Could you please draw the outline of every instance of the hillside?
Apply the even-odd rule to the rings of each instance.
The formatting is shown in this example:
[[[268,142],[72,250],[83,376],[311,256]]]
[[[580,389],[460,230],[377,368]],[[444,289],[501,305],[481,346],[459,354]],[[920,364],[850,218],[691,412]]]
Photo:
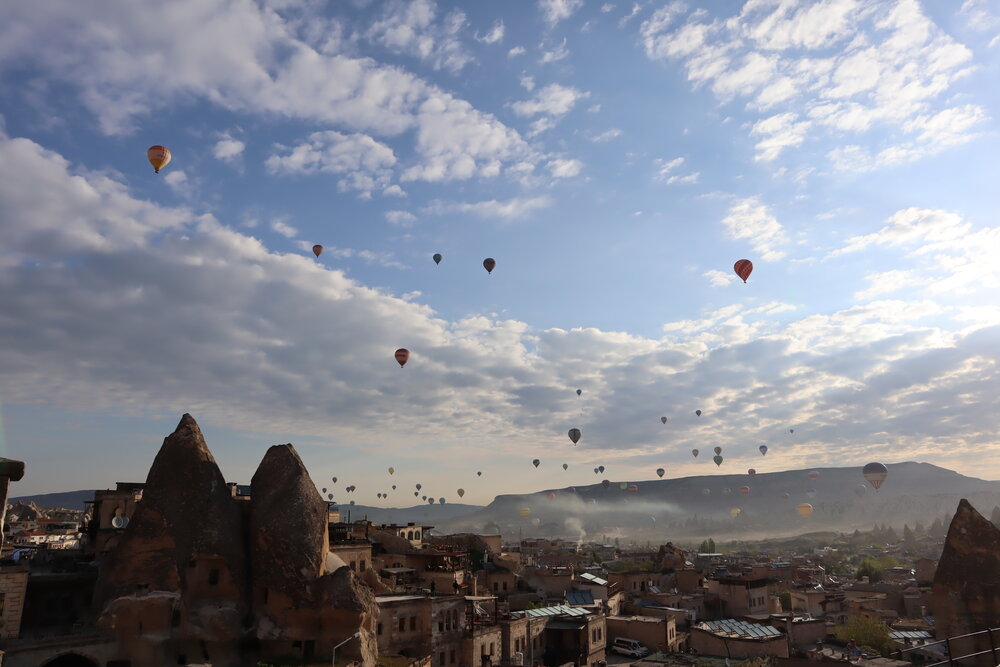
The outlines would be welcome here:
[[[930,523],[937,517],[952,512],[962,496],[987,513],[1000,501],[1000,482],[975,479],[931,464],[910,462],[888,465],[889,477],[877,494],[869,485],[860,498],[857,494],[864,483],[859,467],[813,469],[820,474],[816,480],[808,478],[809,469],[771,473],[716,475],[659,480],[612,482],[607,489],[600,484],[545,490],[532,494],[498,496],[491,504],[474,513],[439,525],[439,531],[498,531],[509,536],[556,536],[581,539],[620,537],[655,541],[666,535],[674,539],[692,539],[713,536],[717,539],[759,539],[811,532],[867,530],[876,522],[900,527],[905,523]],[[805,520],[795,511],[800,502],[813,505],[813,514]],[[620,488],[620,483],[636,486],[635,493]],[[741,487],[749,487],[748,496],[741,495]],[[730,515],[734,508],[741,510],[737,518]],[[531,510],[527,517],[521,516],[524,509]]]
[[[62,508],[80,510],[86,509],[85,501],[93,500],[95,490],[80,490],[76,491],[60,492],[16,497],[9,498],[8,503],[13,504],[19,502],[26,504],[33,501],[39,508]]]

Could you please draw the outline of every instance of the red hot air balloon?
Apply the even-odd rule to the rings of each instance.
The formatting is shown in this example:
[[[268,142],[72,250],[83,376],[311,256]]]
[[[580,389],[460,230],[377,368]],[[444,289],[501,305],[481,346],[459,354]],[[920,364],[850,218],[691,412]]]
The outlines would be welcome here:
[[[483,261],[483,265],[487,272],[491,274],[496,265],[496,261],[492,258],[487,258]]]
[[[396,360],[399,364],[401,368],[404,367],[408,360],[410,355],[409,350],[404,348],[400,348],[396,350],[394,355]]]
[[[734,272],[746,283],[753,269],[752,261],[746,259],[740,259],[734,265]]]
[[[317,244],[312,247],[312,250],[314,254],[317,258],[320,256],[323,251],[323,246],[318,244]]]
[[[740,491],[741,495],[746,496],[750,495],[750,487],[746,486],[740,487]]]

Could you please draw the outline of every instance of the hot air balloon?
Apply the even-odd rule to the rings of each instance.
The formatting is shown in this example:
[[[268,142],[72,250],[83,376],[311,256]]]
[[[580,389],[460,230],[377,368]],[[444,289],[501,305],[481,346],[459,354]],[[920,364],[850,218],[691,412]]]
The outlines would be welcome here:
[[[877,462],[873,462],[864,466],[863,471],[863,476],[872,486],[877,492],[887,477],[888,472],[886,466]]]
[[[716,455],[720,455],[722,450],[723,449],[719,446],[717,446],[713,448],[713,450]]]
[[[815,498],[817,494],[817,493],[816,489],[810,488],[811,489],[807,489],[806,493],[809,498]]]
[[[427,496],[426,495],[422,495],[421,498],[423,500],[427,500]]]
[[[762,445],[758,448],[763,457],[764,456],[765,456],[768,450],[768,448],[766,445]]]
[[[861,498],[867,496],[867,487],[863,484],[859,484],[854,488],[854,492],[857,497]]]
[[[569,469],[568,468],[568,464],[564,463],[563,465],[562,463],[562,468],[565,470]]]
[[[404,348],[400,348],[396,350],[394,355],[396,360],[399,364],[401,368],[407,363],[410,354],[408,350]]]
[[[377,498],[381,498],[382,497],[382,493],[377,493]]]
[[[353,500],[351,500],[349,504],[352,506],[356,505],[355,504],[355,501]]]
[[[661,416],[660,421],[661,419],[661,423],[666,424],[668,420],[669,419],[665,416]]]
[[[444,504],[446,503],[446,499],[442,497],[438,499],[439,504],[443,505]]]
[[[392,485],[392,490],[396,490],[396,485]]]
[[[550,492],[545,495],[550,502],[555,500],[556,494],[552,492]]]
[[[440,263],[442,259],[442,255],[439,253],[435,253],[432,257],[432,258],[435,263],[436,264],[440,264]]]
[[[808,503],[800,503],[796,508],[796,510],[800,516],[804,518],[808,518],[812,514],[813,510],[813,506]]]
[[[634,484],[627,486],[627,490],[631,493],[637,493],[638,489],[638,486]]]
[[[577,389],[576,392],[578,396],[582,395],[582,389]]]
[[[492,258],[487,258],[483,261],[483,265],[487,272],[491,274],[492,270],[496,267],[496,261]]]
[[[790,429],[789,432],[790,434],[794,434],[794,429]]]
[[[159,145],[152,145],[147,151],[147,159],[154,168],[154,172],[157,173],[171,161],[171,154],[170,150],[163,146]]]
[[[624,491],[625,490],[629,487],[628,486],[627,482],[620,482],[619,485],[619,489]]]
[[[610,484],[610,481],[605,479],[605,480],[602,481],[601,484],[605,489],[609,488]]]
[[[593,470],[594,474],[598,474],[599,472],[599,470],[596,466]]]
[[[790,497],[790,493],[786,492],[785,491],[782,495],[783,498],[785,499],[789,499]]]
[[[730,513],[731,517],[735,518],[739,516],[742,512],[743,511],[739,508],[731,508]]]
[[[332,501],[334,496],[332,495],[334,494],[330,493],[328,495],[328,499]]]
[[[656,474],[661,478],[664,476],[665,472],[664,468],[659,468],[656,470]]]
[[[429,497],[428,499],[428,503],[430,504],[434,504],[435,500],[433,497]]]
[[[723,495],[730,495],[732,492],[731,488],[727,488],[729,487],[725,488],[722,490]]]
[[[721,455],[717,455],[713,457],[713,461],[715,462],[717,466],[721,466],[722,463],[724,459]]]
[[[820,474],[816,471],[812,471],[807,474],[808,478],[815,481],[815,480],[819,478]]]
[[[414,490],[413,494],[416,498],[419,494],[419,491],[415,491]]]
[[[598,467],[598,471],[601,473],[604,473],[605,471],[605,467],[602,465]]]
[[[745,284],[753,269],[752,261],[746,259],[740,259],[734,265],[734,271],[743,281]]]
[[[702,494],[706,496],[710,495],[711,491],[711,490],[707,488],[703,488],[702,490]]]
[[[390,475],[393,475],[395,471],[394,467],[388,467],[387,470]]]
[[[422,484],[418,483],[414,485],[417,490],[419,490],[422,488]]]
[[[583,433],[577,428],[572,428],[568,431],[568,435],[573,444],[577,444],[581,437]]]
[[[524,518],[526,518],[532,514],[531,509],[528,507],[524,507],[519,510],[519,515]]]
[[[750,487],[746,486],[744,486],[740,488],[740,494],[744,496],[748,496],[750,492]]]
[[[537,468],[540,464],[540,460],[538,459],[534,459],[532,462],[533,466]]]
[[[749,468],[747,472],[751,477],[756,475],[756,470],[752,468]]]
[[[697,449],[692,449],[692,454],[695,458],[696,457],[699,455],[699,450]]]
[[[327,488],[323,487],[325,488],[322,488],[322,493],[327,493]]]
[[[696,416],[701,416],[702,412],[699,408],[698,410],[695,411]]]
[[[481,471],[477,471],[477,477],[481,477],[482,476],[482,472]]]
[[[336,483],[337,481],[337,477],[333,477],[331,478],[333,483]]]
[[[312,247],[313,254],[318,258],[321,254],[323,250],[323,246],[318,244],[317,244]]]

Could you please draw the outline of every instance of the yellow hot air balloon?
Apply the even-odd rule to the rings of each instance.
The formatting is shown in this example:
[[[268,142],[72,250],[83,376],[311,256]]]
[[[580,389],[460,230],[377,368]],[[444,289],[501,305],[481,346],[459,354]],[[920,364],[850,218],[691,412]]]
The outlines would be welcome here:
[[[157,173],[171,161],[171,151],[164,146],[158,145],[153,145],[147,151],[147,159],[154,168],[154,172]]]
[[[530,517],[531,513],[531,509],[528,507],[524,507],[519,510],[519,515],[524,518]]]
[[[395,468],[393,467],[389,467],[388,470],[388,472],[390,475],[394,474],[395,470]]]
[[[808,503],[800,503],[796,508],[796,510],[800,516],[804,518],[808,518],[812,514],[813,510],[813,506]]]
[[[730,511],[730,515],[734,518],[738,517],[742,512],[743,511],[739,508],[732,508]]]

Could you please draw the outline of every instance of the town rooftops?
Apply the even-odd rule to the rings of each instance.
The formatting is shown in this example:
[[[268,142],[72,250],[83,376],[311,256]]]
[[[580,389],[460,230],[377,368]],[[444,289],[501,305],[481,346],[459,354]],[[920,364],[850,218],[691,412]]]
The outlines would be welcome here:
[[[411,595],[380,595],[375,597],[377,604],[385,604],[409,602],[421,600],[425,600],[425,596]]]
[[[595,603],[592,592],[588,590],[576,591],[578,590],[570,590],[566,592],[567,605],[575,605],[579,606],[594,605]]]
[[[512,613],[512,617],[527,617],[531,618],[540,617],[569,616],[584,616],[593,613],[584,609],[562,605],[553,606],[534,609],[529,609]]]
[[[601,586],[607,586],[609,582],[606,580],[589,573],[580,573],[580,578],[590,583]]]
[[[890,631],[888,634],[889,638],[896,640],[903,640],[907,639],[914,640],[929,640],[933,638],[930,632],[920,630],[922,631]]]
[[[772,626],[759,624],[733,619],[706,621],[699,623],[695,627],[709,632],[713,634],[732,638],[753,639],[766,639],[783,635],[780,631]]]

